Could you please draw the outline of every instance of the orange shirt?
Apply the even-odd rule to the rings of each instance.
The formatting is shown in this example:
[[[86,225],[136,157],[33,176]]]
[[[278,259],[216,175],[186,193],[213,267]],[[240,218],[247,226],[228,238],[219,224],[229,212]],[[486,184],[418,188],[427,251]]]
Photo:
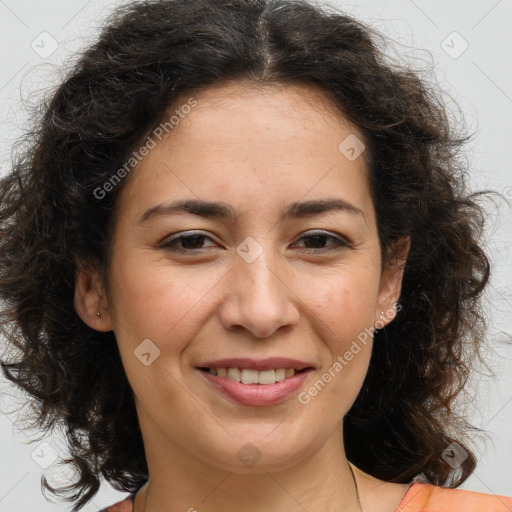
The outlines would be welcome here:
[[[512,512],[512,497],[508,497],[443,487],[419,482],[413,482],[395,512]],[[123,500],[99,512],[133,512],[133,502],[136,494],[132,494]]]
[[[460,489],[446,488],[430,484],[426,484],[419,482],[415,482],[409,489],[395,512],[512,512],[512,497],[508,497],[471,491]]]

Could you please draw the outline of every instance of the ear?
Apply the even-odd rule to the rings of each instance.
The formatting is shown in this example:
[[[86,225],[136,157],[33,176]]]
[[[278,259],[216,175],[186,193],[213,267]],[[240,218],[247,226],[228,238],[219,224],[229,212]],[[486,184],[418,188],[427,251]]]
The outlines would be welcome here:
[[[378,302],[375,314],[375,328],[380,329],[391,322],[397,316],[397,303],[399,299],[401,291],[404,270],[410,248],[410,237],[404,237],[396,242],[391,249],[391,260],[386,264],[381,277]]]
[[[98,331],[105,332],[112,330],[112,325],[101,272],[87,265],[79,265],[75,278],[75,286],[74,305],[78,314],[85,324]]]

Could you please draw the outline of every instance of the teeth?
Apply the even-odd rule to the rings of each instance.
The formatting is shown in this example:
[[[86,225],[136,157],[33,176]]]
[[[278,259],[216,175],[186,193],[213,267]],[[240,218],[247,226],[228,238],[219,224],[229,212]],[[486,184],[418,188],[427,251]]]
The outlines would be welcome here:
[[[258,384],[259,376],[258,378],[259,372],[255,370],[246,369],[241,370],[241,382],[245,384]]]
[[[286,377],[286,370],[284,369],[278,369],[276,370],[275,371],[275,378],[276,382],[279,382],[285,379]]]
[[[236,382],[241,382],[244,384],[260,384],[267,385],[276,383],[293,376],[297,372],[293,369],[276,369],[260,371],[250,369],[226,368],[210,368],[209,372],[220,377],[225,377]]]
[[[240,382],[241,380],[241,373],[239,369],[237,368],[229,368],[227,371],[227,378],[236,382]]]
[[[276,379],[275,370],[266,370],[268,371],[254,372],[257,373],[258,381],[259,384],[272,384],[276,382]]]

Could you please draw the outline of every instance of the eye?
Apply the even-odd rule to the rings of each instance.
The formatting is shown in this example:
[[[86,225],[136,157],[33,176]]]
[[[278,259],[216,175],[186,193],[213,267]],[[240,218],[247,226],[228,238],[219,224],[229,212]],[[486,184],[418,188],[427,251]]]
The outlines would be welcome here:
[[[302,246],[306,252],[311,252],[339,250],[350,246],[349,242],[342,238],[327,232],[318,231],[310,231],[302,235],[298,241],[302,241],[306,244]],[[203,233],[190,231],[176,234],[166,240],[160,247],[168,250],[180,252],[197,252],[203,249],[217,246],[214,244],[207,246],[203,246],[206,240],[213,241],[210,237]]]
[[[308,251],[315,251],[313,252],[324,250],[324,251],[339,250],[351,245],[344,239],[324,231],[309,231],[301,236],[299,240],[307,241],[305,249]],[[331,240],[332,244],[326,246],[327,240]]]
[[[171,250],[183,252],[191,252],[200,249],[204,249],[203,245],[206,238],[207,239],[211,240],[211,238],[204,234],[196,232],[187,232],[191,234],[186,235],[182,233],[179,233],[166,240],[160,247],[165,248]]]

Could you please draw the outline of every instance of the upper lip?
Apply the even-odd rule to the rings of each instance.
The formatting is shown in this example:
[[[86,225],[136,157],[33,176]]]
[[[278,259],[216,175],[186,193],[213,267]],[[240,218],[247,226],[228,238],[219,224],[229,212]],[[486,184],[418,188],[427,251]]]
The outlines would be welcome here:
[[[228,358],[211,361],[207,361],[196,366],[199,368],[229,368],[250,369],[260,371],[275,369],[294,369],[299,371],[313,366],[310,364],[299,360],[283,357],[275,357],[271,358],[262,359],[242,358]]]

